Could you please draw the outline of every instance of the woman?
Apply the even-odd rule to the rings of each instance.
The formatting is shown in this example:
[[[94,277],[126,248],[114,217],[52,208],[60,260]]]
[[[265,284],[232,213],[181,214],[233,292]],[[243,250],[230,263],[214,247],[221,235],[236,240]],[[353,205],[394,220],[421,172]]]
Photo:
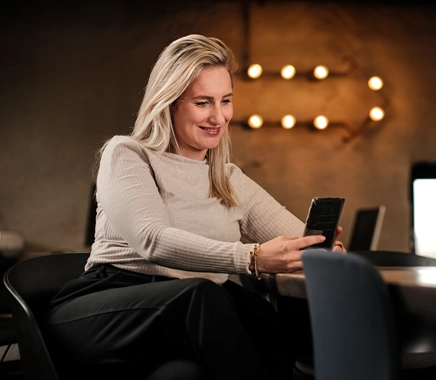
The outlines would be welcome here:
[[[153,371],[170,359],[192,362],[196,378],[221,379],[276,379],[280,377],[279,346],[280,329],[274,308],[261,296],[229,281],[229,274],[252,273],[258,277],[263,273],[283,273],[302,269],[301,249],[323,241],[323,236],[301,237],[305,225],[229,162],[229,123],[232,117],[233,77],[236,67],[231,50],[220,40],[199,35],[190,35],[176,40],[163,51],[152,70],[132,135],[113,137],[103,146],[97,179],[97,215],[95,241],[83,275],[65,286],[52,302],[48,322],[52,347],[56,347],[56,362],[66,375],[85,374],[113,379],[123,372],[123,378],[152,378]],[[240,241],[242,233],[256,243],[245,244]]]

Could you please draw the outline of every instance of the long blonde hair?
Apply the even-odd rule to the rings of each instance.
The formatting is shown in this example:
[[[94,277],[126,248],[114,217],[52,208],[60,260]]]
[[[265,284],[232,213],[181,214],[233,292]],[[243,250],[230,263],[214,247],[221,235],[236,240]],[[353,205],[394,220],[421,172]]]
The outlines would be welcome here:
[[[204,67],[221,66],[227,69],[233,82],[237,66],[233,53],[220,39],[193,34],[175,40],[163,50],[153,68],[146,86],[144,95],[131,136],[149,149],[158,152],[167,152],[178,153],[178,146],[173,127],[170,112],[170,107],[196,78]],[[209,176],[210,182],[209,197],[215,197],[221,200],[229,207],[237,206],[239,203],[235,192],[229,181],[229,175],[226,171],[226,165],[230,160],[230,136],[227,128],[217,147],[208,151]]]

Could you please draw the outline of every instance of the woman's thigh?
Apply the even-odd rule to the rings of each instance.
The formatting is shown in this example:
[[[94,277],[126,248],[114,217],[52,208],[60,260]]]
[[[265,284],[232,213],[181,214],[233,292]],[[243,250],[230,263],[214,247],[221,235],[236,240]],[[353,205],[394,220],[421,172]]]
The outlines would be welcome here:
[[[200,279],[187,279],[155,282],[102,290],[94,293],[86,294],[66,302],[55,310],[48,319],[51,345],[59,355],[55,358],[62,366],[69,367],[69,360],[64,358],[73,358],[79,368],[140,368],[144,373],[148,373],[158,365],[172,358],[184,358],[196,360],[218,379],[236,379],[251,373],[253,379],[266,375],[265,370],[258,357],[259,353],[252,343],[251,336],[244,327],[238,312],[238,302],[222,287],[208,280]]]
[[[75,355],[76,360],[87,362],[91,360],[117,361],[124,357],[132,361],[138,355],[147,355],[151,357],[158,357],[163,349],[169,356],[181,349],[175,344],[180,340],[175,338],[186,328],[180,329],[180,325],[184,323],[185,317],[189,310],[191,294],[198,285],[196,280],[171,280],[102,290],[94,293],[87,294],[71,300],[55,310],[48,318],[47,325],[52,340]]]

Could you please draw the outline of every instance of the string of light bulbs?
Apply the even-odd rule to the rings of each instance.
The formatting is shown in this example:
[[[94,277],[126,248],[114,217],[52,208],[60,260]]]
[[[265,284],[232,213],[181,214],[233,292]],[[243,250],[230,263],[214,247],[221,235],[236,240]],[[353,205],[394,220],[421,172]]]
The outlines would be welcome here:
[[[372,107],[360,125],[354,126],[345,121],[330,120],[326,115],[318,115],[311,120],[297,120],[295,116],[291,114],[283,115],[279,121],[264,120],[260,114],[255,113],[250,116],[244,121],[235,121],[254,129],[258,129],[266,125],[271,126],[280,126],[288,131],[299,125],[307,126],[310,125],[316,129],[321,131],[331,126],[346,128],[348,135],[343,139],[347,143],[365,130],[371,122],[378,122],[384,119],[385,115],[385,110],[389,103],[388,99],[382,93],[384,83],[382,77],[375,75],[370,77],[364,76],[367,78],[367,86],[373,91],[378,94],[381,99],[378,105]],[[362,69],[350,55],[342,58],[348,65],[347,69],[340,71],[330,70],[324,65],[316,65],[313,70],[305,71],[300,71],[290,64],[283,66],[280,70],[270,71],[264,70],[262,66],[258,63],[249,64],[250,60],[250,55],[248,49],[250,38],[250,14],[249,16],[250,5],[244,4],[244,29],[246,42],[244,45],[247,49],[244,53],[244,65],[245,69],[241,72],[242,79],[251,80],[258,80],[262,78],[266,79],[271,78],[276,79],[291,80],[297,77],[303,77],[308,80],[317,81],[322,81],[329,78],[349,76],[359,70],[363,73]]]
[[[265,72],[260,64],[255,63],[249,66],[246,72],[248,78],[254,80],[263,77],[280,77],[285,80],[289,80],[293,78],[297,75],[305,76],[309,79],[324,80],[330,76],[344,76],[349,75],[357,69],[356,63],[349,57],[345,58],[350,64],[350,69],[340,72],[330,72],[328,68],[323,65],[319,65],[309,72],[302,72],[298,73],[294,66],[290,65],[286,65],[281,68],[280,72]],[[312,123],[315,128],[319,130],[325,130],[331,123],[326,115],[318,115],[313,119]],[[383,119],[385,115],[385,109],[381,106],[375,106],[370,109],[368,116],[371,121],[379,121]],[[291,129],[297,125],[297,120],[295,116],[291,114],[286,114],[281,118],[280,123],[281,127],[285,129]],[[250,128],[255,129],[261,128],[264,124],[262,116],[258,114],[253,114],[247,119],[247,124]],[[378,76],[373,76],[368,79],[367,84],[370,89],[374,91],[378,91],[382,89],[384,84],[382,78]],[[336,126],[342,126],[351,131],[353,129],[348,123],[336,121],[332,123]],[[270,122],[267,124],[277,124],[277,122]],[[306,121],[301,124],[308,124]]]

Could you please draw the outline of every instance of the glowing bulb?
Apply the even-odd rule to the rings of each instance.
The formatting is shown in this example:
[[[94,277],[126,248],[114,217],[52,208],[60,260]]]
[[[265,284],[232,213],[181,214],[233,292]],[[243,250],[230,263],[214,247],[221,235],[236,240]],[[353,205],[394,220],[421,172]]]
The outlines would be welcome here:
[[[285,129],[289,129],[293,128],[296,122],[296,120],[294,116],[292,115],[286,115],[282,117],[281,122],[283,128]]]
[[[324,79],[328,76],[329,72],[327,68],[328,67],[322,66],[324,65],[320,65],[316,67],[315,66],[314,73],[315,78],[320,79]]]
[[[372,120],[377,121],[381,120],[384,118],[384,114],[385,114],[383,109],[379,107],[373,107],[370,111],[369,115]]]
[[[327,117],[320,115],[321,116],[317,116],[314,120],[314,125],[317,129],[322,130],[326,128],[327,128],[329,122]]]
[[[293,78],[296,72],[294,66],[290,65],[285,65],[281,70],[281,74],[282,78],[287,79],[287,80]]]
[[[376,91],[376,90],[380,90],[383,86],[383,82],[381,78],[376,76],[372,76],[368,81],[368,84],[369,88]]]
[[[260,64],[252,64],[248,69],[248,71],[247,72],[249,77],[253,79],[259,78],[262,74],[263,70]]]
[[[250,127],[255,129],[260,128],[263,124],[263,120],[261,116],[256,114],[251,116],[250,116],[248,120],[248,123]]]

